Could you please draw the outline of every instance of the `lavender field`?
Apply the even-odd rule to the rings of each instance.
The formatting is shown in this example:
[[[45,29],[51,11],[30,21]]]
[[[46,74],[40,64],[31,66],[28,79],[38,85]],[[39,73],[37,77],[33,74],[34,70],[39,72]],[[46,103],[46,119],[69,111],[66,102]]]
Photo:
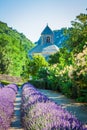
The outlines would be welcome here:
[[[15,84],[10,84],[6,86],[4,86],[0,84],[0,130],[16,130],[14,129],[21,130],[19,129],[26,130],[87,130],[87,127],[81,122],[72,114],[70,113],[59,105],[43,94],[32,85],[29,83],[24,83],[18,90],[18,86]],[[14,113],[15,108],[14,103],[17,97],[17,93],[20,93],[20,98],[21,98],[20,102],[21,104],[19,110],[21,115],[19,117],[20,122],[15,121],[15,122],[13,125],[13,127],[11,127],[12,120]]]
[[[47,97],[35,89],[31,84],[28,83],[23,85],[22,96],[22,105],[21,109],[22,117],[22,122],[25,130],[86,130],[85,126],[78,120],[77,121],[76,117],[71,114],[67,111],[62,108],[61,106],[56,104]]]
[[[0,86],[0,130],[8,130],[8,129],[10,126],[11,120],[14,110],[14,103],[16,96],[17,90],[17,86],[15,84],[12,84],[8,85],[4,87],[1,85]]]

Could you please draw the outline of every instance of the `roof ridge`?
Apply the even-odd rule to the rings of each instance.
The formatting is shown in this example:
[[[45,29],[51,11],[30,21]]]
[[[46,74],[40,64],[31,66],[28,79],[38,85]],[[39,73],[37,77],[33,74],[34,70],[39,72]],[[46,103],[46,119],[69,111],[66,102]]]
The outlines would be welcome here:
[[[41,35],[48,34],[53,34],[53,32],[49,26],[48,27],[48,23],[42,32]]]

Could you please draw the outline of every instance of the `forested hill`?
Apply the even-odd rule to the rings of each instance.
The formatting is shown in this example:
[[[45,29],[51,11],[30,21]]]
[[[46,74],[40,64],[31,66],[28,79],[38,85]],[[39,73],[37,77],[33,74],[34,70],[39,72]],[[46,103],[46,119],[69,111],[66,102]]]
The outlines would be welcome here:
[[[27,53],[29,50],[30,49],[35,45],[28,39],[26,37],[23,33],[19,33],[19,32],[15,30],[10,27],[9,28],[7,24],[0,21],[0,73],[10,74],[11,75],[20,76],[22,72],[23,67],[27,59]]]
[[[14,44],[18,44],[16,43],[19,42],[21,43],[22,41],[22,44],[26,50],[27,51],[29,51],[29,48],[30,50],[33,45],[33,43],[28,39],[26,37],[23,33],[19,33],[19,32],[13,29],[11,28],[13,27],[8,27],[8,25],[7,24],[0,21],[0,40],[1,38],[1,37],[6,38],[7,37],[9,42],[10,39]],[[3,36],[4,36],[5,37],[3,37]]]

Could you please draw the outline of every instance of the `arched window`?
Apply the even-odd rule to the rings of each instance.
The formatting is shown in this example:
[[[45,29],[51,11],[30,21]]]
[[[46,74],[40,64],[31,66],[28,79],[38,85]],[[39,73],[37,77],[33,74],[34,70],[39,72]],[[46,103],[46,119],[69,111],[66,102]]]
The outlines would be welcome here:
[[[46,42],[49,43],[50,43],[50,39],[49,35],[46,39]]]

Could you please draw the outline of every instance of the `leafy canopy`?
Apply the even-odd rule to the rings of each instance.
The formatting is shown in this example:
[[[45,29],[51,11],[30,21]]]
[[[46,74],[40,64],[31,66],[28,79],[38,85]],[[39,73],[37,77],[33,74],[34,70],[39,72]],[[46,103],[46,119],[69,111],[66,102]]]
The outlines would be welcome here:
[[[16,76],[20,76],[23,70],[22,69],[25,64],[26,59],[28,52],[34,45],[31,41],[26,38],[22,33],[18,33],[17,31],[12,29],[13,28],[8,27],[8,25],[6,23],[0,22],[0,73],[3,73],[12,75]]]

